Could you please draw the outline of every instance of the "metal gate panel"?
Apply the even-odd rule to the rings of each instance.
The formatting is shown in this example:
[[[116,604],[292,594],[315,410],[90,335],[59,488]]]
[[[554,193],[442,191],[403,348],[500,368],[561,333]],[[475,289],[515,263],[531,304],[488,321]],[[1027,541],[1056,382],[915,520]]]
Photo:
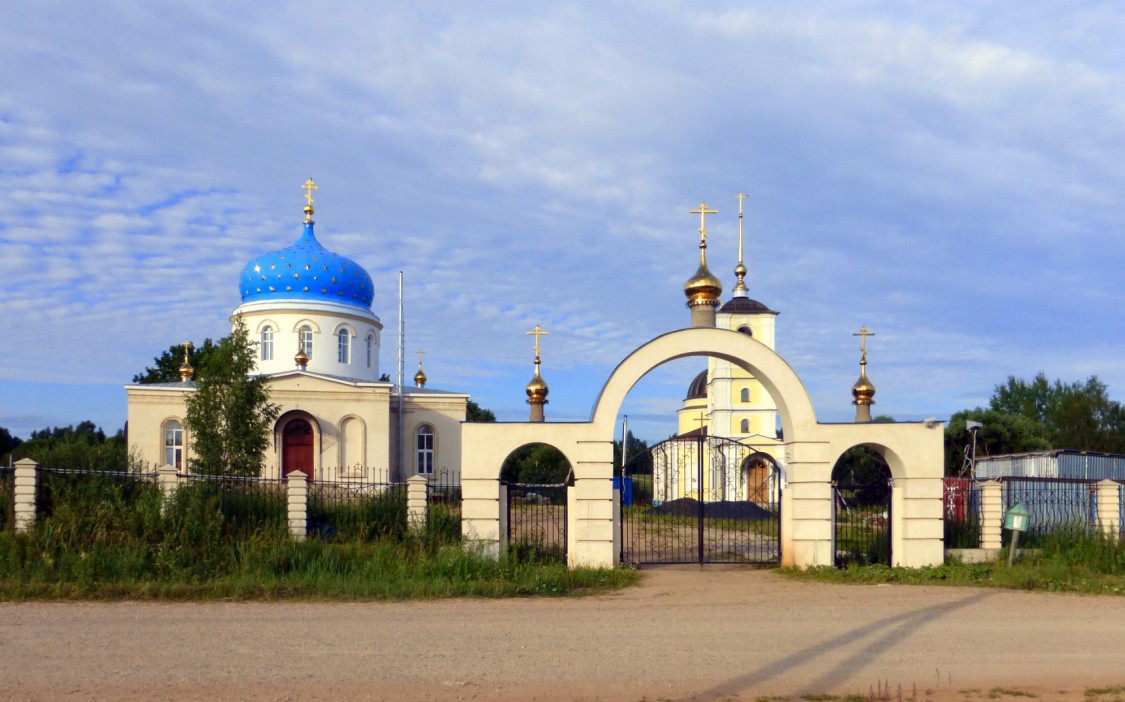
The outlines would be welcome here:
[[[563,484],[533,484],[507,483],[508,497],[508,541],[510,552],[518,558],[542,562],[567,561],[567,486]]]
[[[623,469],[623,479],[630,482],[631,504],[622,504],[621,525],[622,563],[780,563],[780,472],[773,458],[751,446],[731,439],[698,435],[669,439],[631,460]]]
[[[891,504],[892,486],[889,480],[882,480],[866,485],[850,485],[833,483],[834,506],[835,560],[837,567],[846,567],[851,565],[891,564]]]

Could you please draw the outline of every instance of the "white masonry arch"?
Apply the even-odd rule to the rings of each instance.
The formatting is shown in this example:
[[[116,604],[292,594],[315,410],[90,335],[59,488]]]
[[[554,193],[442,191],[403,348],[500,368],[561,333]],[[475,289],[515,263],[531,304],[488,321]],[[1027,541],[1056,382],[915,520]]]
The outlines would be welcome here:
[[[895,482],[892,504],[892,560],[894,564],[915,567],[943,562],[942,517],[943,432],[940,423],[852,424],[822,424],[817,422],[811,401],[796,372],[775,352],[748,335],[718,328],[698,327],[667,333],[635,349],[610,375],[596,400],[589,423],[464,423],[462,440],[463,534],[470,541],[498,555],[502,543],[499,472],[503,460],[514,448],[537,441],[555,446],[570,459],[576,476],[569,504],[568,557],[570,565],[615,566],[619,555],[619,527],[612,486],[612,449],[616,417],[628,392],[643,376],[664,363],[689,356],[712,356],[724,359],[755,375],[776,402],[784,430],[784,468],[787,476],[782,498],[781,548],[783,565],[806,567],[834,564],[831,471],[838,456],[857,443],[869,446],[885,455]]]

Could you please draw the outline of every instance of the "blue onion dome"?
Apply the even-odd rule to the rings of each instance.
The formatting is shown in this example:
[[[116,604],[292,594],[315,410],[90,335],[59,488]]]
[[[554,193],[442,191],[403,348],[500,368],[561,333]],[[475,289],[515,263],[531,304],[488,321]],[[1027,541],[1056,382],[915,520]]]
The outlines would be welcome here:
[[[242,303],[278,300],[296,300],[334,302],[370,310],[373,297],[373,283],[371,277],[360,265],[348,258],[327,250],[317,240],[314,233],[314,223],[309,216],[304,223],[303,233],[295,243],[285,248],[258,256],[245,265],[239,282]],[[311,215],[311,206],[306,208],[306,214]]]

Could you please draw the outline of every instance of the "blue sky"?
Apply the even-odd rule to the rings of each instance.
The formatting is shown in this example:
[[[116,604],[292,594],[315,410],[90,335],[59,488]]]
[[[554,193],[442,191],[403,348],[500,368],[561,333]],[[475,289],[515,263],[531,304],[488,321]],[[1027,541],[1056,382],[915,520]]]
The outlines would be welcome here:
[[[523,387],[531,375],[532,326],[543,325],[543,373],[551,387],[548,419],[585,419],[608,372],[636,345],[689,322],[681,285],[695,271],[699,201],[720,210],[709,221],[711,266],[729,292],[734,282],[738,192],[745,192],[749,294],[780,312],[776,348],[801,375],[822,421],[848,421],[861,324],[872,328],[870,374],[878,389],[875,411],[902,419],[940,418],[981,403],[1008,374],[1079,379],[1096,373],[1122,397],[1125,138],[1125,11],[1112,3],[682,3],[678,2],[516,3],[151,4],[58,2],[28,4],[0,25],[0,253],[4,274],[0,318],[7,333],[0,358],[0,423],[22,437],[37,428],[92,419],[112,432],[126,419],[123,385],[172,342],[227,334],[241,267],[254,255],[290,244],[300,233],[303,180],[318,181],[317,235],[325,245],[360,262],[376,280],[375,311],[390,331],[397,327],[397,270],[405,273],[408,360],[422,347],[432,387],[468,392],[502,419],[526,418]],[[630,425],[644,436],[661,439],[698,363],[682,362],[648,375],[629,398]],[[388,334],[381,364],[392,372],[396,354]]]

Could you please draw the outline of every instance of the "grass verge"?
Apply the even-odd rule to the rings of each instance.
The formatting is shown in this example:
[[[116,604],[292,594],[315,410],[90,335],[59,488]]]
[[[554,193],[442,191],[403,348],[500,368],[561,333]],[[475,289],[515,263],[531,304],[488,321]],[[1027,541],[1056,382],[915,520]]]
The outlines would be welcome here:
[[[986,564],[963,564],[951,561],[939,566],[916,568],[895,568],[882,565],[856,566],[840,569],[827,567],[804,570],[782,569],[783,574],[793,578],[835,582],[872,584],[889,583],[991,587],[1024,590],[1114,595],[1125,595],[1125,543],[1098,535],[1065,531],[1043,535],[1035,555],[1022,556],[1009,568],[1006,551],[998,562]]]

